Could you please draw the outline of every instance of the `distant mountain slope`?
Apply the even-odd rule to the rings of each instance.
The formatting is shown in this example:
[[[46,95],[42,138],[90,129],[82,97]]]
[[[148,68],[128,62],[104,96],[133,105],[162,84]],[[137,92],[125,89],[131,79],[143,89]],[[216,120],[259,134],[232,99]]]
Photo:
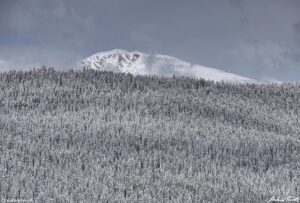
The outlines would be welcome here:
[[[118,72],[129,73],[136,75],[153,75],[170,76],[174,75],[179,76],[190,76],[198,78],[202,78],[207,80],[218,81],[222,81],[238,83],[255,83],[256,81],[252,79],[238,75],[222,71],[217,69],[189,63],[173,57],[165,55],[156,55],[146,54],[138,51],[130,52],[123,50],[115,49],[107,52],[100,52],[90,56],[85,59],[81,61],[81,66],[87,68],[98,70],[102,70]]]

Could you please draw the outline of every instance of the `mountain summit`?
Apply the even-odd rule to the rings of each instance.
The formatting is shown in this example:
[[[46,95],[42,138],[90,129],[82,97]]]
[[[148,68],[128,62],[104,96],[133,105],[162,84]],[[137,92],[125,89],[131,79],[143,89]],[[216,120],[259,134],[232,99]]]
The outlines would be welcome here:
[[[112,71],[117,72],[130,73],[134,75],[151,75],[174,76],[172,75],[181,76],[189,76],[197,78],[202,78],[207,80],[220,81],[239,83],[255,83],[255,80],[234,74],[222,71],[217,69],[189,63],[173,57],[165,55],[149,54],[144,53],[137,51],[131,52],[119,49],[115,49],[110,51],[104,52],[100,52],[92,55],[81,61],[80,66],[90,69],[106,71]]]

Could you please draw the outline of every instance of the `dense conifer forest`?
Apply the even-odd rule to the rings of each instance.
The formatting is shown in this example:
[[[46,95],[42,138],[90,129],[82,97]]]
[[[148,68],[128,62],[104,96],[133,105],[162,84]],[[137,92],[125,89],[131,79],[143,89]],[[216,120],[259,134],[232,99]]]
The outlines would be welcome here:
[[[13,71],[0,73],[0,200],[19,199],[41,202],[229,202],[266,202],[273,196],[300,197],[300,84],[228,84],[183,77],[134,76],[126,74],[88,70],[78,71],[57,71],[51,68],[43,68],[29,71]]]

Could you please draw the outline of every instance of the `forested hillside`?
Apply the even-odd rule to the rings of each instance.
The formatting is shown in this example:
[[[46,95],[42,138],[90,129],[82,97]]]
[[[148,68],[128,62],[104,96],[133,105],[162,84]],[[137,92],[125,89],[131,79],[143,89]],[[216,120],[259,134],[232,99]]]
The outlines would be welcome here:
[[[0,200],[17,199],[29,199],[39,202],[203,202],[266,202],[274,195],[300,197],[300,84],[264,85],[246,84],[235,85],[188,78],[145,76],[136,76],[89,70],[62,72],[44,68],[25,72],[12,71],[0,74]]]

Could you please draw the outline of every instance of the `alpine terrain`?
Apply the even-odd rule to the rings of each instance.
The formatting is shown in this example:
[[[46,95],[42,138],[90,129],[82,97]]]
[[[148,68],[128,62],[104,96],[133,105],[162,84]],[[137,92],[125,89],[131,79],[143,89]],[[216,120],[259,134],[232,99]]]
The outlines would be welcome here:
[[[80,66],[89,69],[118,72],[125,73],[130,73],[134,75],[150,75],[171,76],[175,75],[178,76],[191,76],[197,78],[202,78],[208,80],[217,81],[221,81],[239,83],[255,83],[256,81],[252,79],[238,75],[222,71],[217,69],[189,63],[173,57],[165,55],[156,55],[148,54],[137,51],[131,52],[119,49],[115,49],[110,51],[104,52],[100,52],[92,55],[81,61]]]

